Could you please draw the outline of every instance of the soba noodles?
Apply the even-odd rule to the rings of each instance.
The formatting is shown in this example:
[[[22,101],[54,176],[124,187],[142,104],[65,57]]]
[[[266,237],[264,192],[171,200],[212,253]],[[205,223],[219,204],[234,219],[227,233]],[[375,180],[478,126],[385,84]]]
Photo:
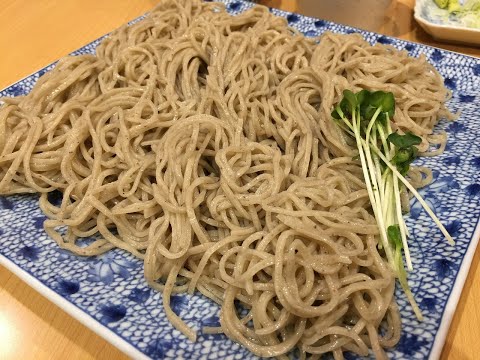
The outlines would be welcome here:
[[[368,44],[360,35],[325,34],[319,39],[307,38],[287,26],[285,19],[273,15],[264,7],[258,6],[237,16],[229,16],[222,4],[185,0],[164,0],[145,19],[133,25],[120,28],[103,41],[94,55],[71,56],[61,59],[53,70],[41,77],[27,96],[5,99],[0,112],[0,194],[40,193],[40,207],[47,216],[44,229],[61,247],[83,256],[94,256],[121,247],[144,261],[145,278],[152,287],[163,292],[165,312],[172,324],[193,341],[197,335],[171,310],[170,294],[197,290],[221,305],[221,329],[206,329],[223,332],[259,356],[284,358],[294,347],[313,360],[330,351],[337,360],[347,351],[384,358],[386,349],[398,343],[401,327],[399,312],[394,297],[395,276],[377,246],[377,228],[353,145],[329,118],[333,105],[341,99],[344,88],[393,91],[398,105],[392,128],[411,131],[422,137],[421,151],[428,152],[431,144],[442,152],[446,135],[431,135],[440,116],[450,117],[444,105],[448,95],[440,76],[424,57],[414,58],[389,46]],[[50,204],[47,194],[59,189],[64,195],[60,206]],[[87,247],[78,245],[78,239],[95,237]],[[248,311],[243,317],[237,303]]]

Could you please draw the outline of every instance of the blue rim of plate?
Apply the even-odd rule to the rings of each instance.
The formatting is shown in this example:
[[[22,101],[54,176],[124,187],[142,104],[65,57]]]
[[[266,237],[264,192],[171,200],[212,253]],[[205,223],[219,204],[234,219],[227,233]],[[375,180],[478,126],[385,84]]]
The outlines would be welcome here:
[[[480,60],[472,57],[361,30],[323,20],[270,8],[272,13],[286,18],[289,24],[308,36],[316,36],[327,30],[339,33],[359,32],[372,44],[376,42],[408,51],[411,56],[425,55],[444,76],[446,86],[453,90],[453,96],[448,105],[452,111],[462,110],[462,114],[457,122],[441,121],[436,130],[446,130],[450,136],[446,152],[440,156],[420,159],[417,163],[434,169],[434,182],[421,193],[457,240],[456,248],[449,247],[415,201],[406,222],[412,231],[412,249],[415,271],[410,277],[412,288],[426,318],[424,323],[418,323],[410,310],[402,293],[397,289],[396,295],[402,314],[403,330],[400,342],[388,355],[397,359],[439,358],[480,234],[480,144],[469,140],[468,134],[480,133],[480,124],[475,124],[475,115],[480,112],[478,101],[480,85]],[[143,279],[140,261],[118,250],[90,259],[79,258],[60,249],[47,237],[42,228],[45,217],[39,210],[36,195],[20,195],[0,198],[0,263],[61,308],[130,356],[137,358],[168,358],[255,359],[256,357],[223,335],[205,335],[199,330],[199,343],[190,343],[165,320],[160,294],[148,288]],[[198,295],[176,295],[173,300],[174,310],[196,328],[218,324],[218,306]],[[51,64],[1,91],[0,96],[17,96],[28,92],[39,77],[55,65]],[[225,0],[227,11],[237,14],[254,5],[250,2]],[[73,52],[72,55],[93,52],[102,37]],[[354,355],[346,353],[346,359],[357,359]],[[436,246],[424,244],[426,239]],[[65,270],[65,264],[74,265]]]

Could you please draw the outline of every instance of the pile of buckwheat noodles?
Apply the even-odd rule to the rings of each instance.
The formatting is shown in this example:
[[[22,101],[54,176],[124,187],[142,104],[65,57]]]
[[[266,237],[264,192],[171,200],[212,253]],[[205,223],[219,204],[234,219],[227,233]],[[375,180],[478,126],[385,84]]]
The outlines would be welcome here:
[[[232,18],[222,4],[165,0],[143,20],[133,25],[120,28],[102,42],[95,55],[69,56],[59,61],[54,70],[42,76],[29,95],[5,99],[0,112],[0,194],[41,193],[40,207],[50,219],[44,222],[46,231],[61,247],[89,257],[118,247],[144,260],[145,277],[152,287],[163,292],[165,310],[170,322],[192,340],[197,336],[170,308],[170,294],[198,290],[221,305],[221,328],[206,331],[221,331],[259,356],[284,358],[295,347],[313,360],[330,351],[339,360],[345,351],[385,358],[384,348],[393,347],[399,341],[401,326],[398,308],[393,297],[395,278],[377,247],[377,229],[359,164],[350,139],[345,138],[330,119],[331,107],[341,99],[343,89],[364,89],[392,91],[398,102],[392,128],[411,131],[422,137],[421,151],[444,148],[445,134],[431,135],[439,116],[451,117],[443,104],[449,96],[439,75],[424,57],[414,58],[389,46],[367,44],[360,35],[325,34],[319,39],[307,38],[287,26],[285,19],[272,15],[265,7],[257,7]],[[58,208],[48,201],[47,193],[59,189],[64,197]],[[78,239],[93,236],[97,239],[84,248],[77,244]],[[249,312],[241,317],[237,301]]]

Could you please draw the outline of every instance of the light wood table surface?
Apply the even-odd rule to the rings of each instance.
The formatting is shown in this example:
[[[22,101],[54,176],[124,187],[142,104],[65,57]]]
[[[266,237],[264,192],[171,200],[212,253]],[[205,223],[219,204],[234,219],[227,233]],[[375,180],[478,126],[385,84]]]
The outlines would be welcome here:
[[[158,2],[154,0],[37,0],[0,0],[0,89],[31,73],[151,9]],[[40,295],[5,268],[0,267],[0,360],[15,359],[126,359],[125,355]],[[475,256],[443,350],[442,359],[480,359],[480,281],[480,249]],[[480,48],[443,44],[435,41],[418,26],[413,18],[414,0],[396,0],[389,11],[389,18],[378,32],[479,57]],[[264,4],[290,11],[296,11],[296,1],[284,0],[263,0]]]

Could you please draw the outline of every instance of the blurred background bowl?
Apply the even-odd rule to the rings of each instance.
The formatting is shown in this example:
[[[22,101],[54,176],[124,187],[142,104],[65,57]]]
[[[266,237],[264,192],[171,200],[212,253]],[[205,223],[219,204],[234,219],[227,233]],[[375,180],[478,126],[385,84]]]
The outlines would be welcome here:
[[[298,6],[298,12],[308,16],[315,17],[371,31],[378,31],[384,22],[388,10],[392,3],[392,0],[297,0]]]

